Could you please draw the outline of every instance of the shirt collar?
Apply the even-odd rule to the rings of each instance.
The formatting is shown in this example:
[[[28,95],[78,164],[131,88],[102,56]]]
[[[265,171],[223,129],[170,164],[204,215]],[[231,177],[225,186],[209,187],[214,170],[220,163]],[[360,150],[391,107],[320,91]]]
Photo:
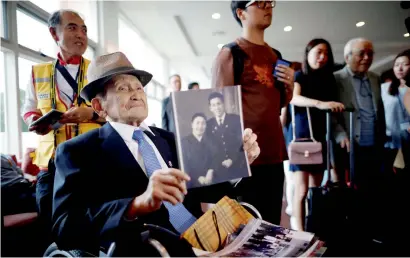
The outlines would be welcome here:
[[[367,72],[365,73],[363,77],[360,77],[360,76],[353,73],[349,66],[346,66],[348,72],[350,76],[353,76],[351,77],[356,78],[362,80],[366,80],[368,79]]]
[[[155,135],[149,127],[145,123],[141,123],[139,127],[137,127],[122,123],[109,121],[110,125],[114,128],[125,141],[134,141],[132,138],[134,131],[137,130],[147,131],[154,135],[155,137]]]
[[[217,122],[221,122],[222,125],[224,122],[224,120],[226,116],[226,111],[222,116],[222,117],[217,119]]]
[[[64,66],[68,65],[66,64],[79,65],[81,61],[82,56],[81,58],[81,56],[76,56],[72,57],[65,61],[62,57],[60,52],[59,54],[58,52],[57,57],[58,59],[60,64]]]

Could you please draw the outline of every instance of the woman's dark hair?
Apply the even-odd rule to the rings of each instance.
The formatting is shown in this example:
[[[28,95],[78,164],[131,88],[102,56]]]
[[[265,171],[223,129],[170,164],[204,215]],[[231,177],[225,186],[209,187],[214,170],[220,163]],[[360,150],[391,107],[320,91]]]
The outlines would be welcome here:
[[[210,103],[210,101],[215,98],[219,98],[223,103],[224,101],[224,97],[221,93],[217,92],[213,92],[209,95],[208,99],[209,105]]]
[[[334,68],[335,64],[334,63],[334,59],[331,46],[329,42],[324,39],[318,38],[310,41],[307,45],[305,49],[304,58],[302,68],[303,73],[307,75],[311,73],[313,71],[312,70],[308,62],[308,55],[311,50],[315,47],[320,44],[325,44],[327,48],[328,54],[328,58],[327,62],[323,68],[319,68],[325,72],[333,73]]]
[[[195,113],[192,117],[191,122],[192,122],[196,119],[194,118],[200,117],[204,118],[205,121],[207,121],[207,119],[204,113]]]
[[[389,89],[388,91],[390,95],[397,95],[398,93],[398,89],[400,85],[400,80],[395,76],[393,76],[392,81],[389,87]],[[410,49],[408,49],[398,54],[394,60],[394,63],[400,57],[406,56],[410,61]],[[404,80],[408,83],[410,82],[410,72],[408,72],[405,76]]]

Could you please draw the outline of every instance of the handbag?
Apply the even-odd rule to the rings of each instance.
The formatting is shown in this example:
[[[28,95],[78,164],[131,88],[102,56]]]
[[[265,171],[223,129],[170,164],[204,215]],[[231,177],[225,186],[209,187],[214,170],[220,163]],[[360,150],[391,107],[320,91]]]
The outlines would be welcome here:
[[[313,132],[312,127],[309,107],[306,107],[308,119],[310,138],[311,141],[305,142],[300,142],[296,140],[304,140],[302,139],[296,139],[295,112],[294,107],[295,106],[291,105],[292,111],[291,109],[292,120],[293,138],[288,147],[289,163],[294,165],[317,164],[322,164],[323,162],[322,147],[322,143],[315,140],[313,136]]]

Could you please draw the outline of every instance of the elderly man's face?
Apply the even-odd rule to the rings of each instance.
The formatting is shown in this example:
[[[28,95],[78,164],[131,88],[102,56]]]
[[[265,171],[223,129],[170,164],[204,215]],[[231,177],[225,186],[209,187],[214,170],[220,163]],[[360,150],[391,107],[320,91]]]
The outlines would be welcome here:
[[[360,41],[362,42],[357,42],[352,45],[352,51],[351,55],[347,58],[347,63],[348,63],[351,70],[355,73],[364,73],[368,71],[372,63],[374,54],[373,47],[372,43],[367,41]]]
[[[106,90],[106,97],[102,104],[102,108],[106,113],[108,117],[114,121],[128,124],[139,123],[145,120],[148,115],[148,109],[146,95],[142,85],[136,77],[132,75],[116,75],[113,79],[111,83]]]

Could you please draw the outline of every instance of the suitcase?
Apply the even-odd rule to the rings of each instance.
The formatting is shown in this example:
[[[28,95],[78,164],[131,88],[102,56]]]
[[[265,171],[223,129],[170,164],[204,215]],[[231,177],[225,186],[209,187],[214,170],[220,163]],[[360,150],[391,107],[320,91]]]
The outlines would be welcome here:
[[[305,230],[316,234],[322,240],[326,242],[327,250],[324,256],[408,256],[410,253],[403,243],[403,239],[399,233],[405,230],[401,224],[394,221],[396,216],[392,210],[392,203],[398,204],[399,200],[393,200],[399,196],[394,194],[394,185],[387,181],[379,183],[374,191],[368,192],[355,187],[355,166],[354,121],[353,117],[354,109],[346,109],[345,112],[349,112],[350,142],[349,165],[349,179],[336,185],[330,181],[330,152],[332,145],[331,111],[327,111],[326,115],[327,133],[326,138],[328,151],[327,156],[327,181],[323,186],[309,189],[307,198],[308,206]]]
[[[326,111],[326,124],[327,128],[326,141],[327,142],[326,165],[327,169],[326,174],[327,181],[322,186],[309,189],[307,197],[308,207],[305,226],[305,230],[316,234],[321,240],[325,241],[329,251],[326,254],[326,256],[332,256],[330,252],[334,253],[337,256],[348,256],[349,252],[345,252],[345,248],[341,248],[341,244],[348,235],[349,222],[348,218],[350,213],[350,203],[354,182],[354,163],[350,162],[351,165],[350,172],[351,183],[347,185],[342,182],[338,183],[331,182],[330,170],[331,168],[331,157],[330,152],[332,149],[331,111]],[[353,109],[348,109],[344,112],[350,112],[350,126],[351,132],[353,132]],[[349,159],[353,160],[354,150],[351,150]],[[352,142],[352,133],[349,138]]]

